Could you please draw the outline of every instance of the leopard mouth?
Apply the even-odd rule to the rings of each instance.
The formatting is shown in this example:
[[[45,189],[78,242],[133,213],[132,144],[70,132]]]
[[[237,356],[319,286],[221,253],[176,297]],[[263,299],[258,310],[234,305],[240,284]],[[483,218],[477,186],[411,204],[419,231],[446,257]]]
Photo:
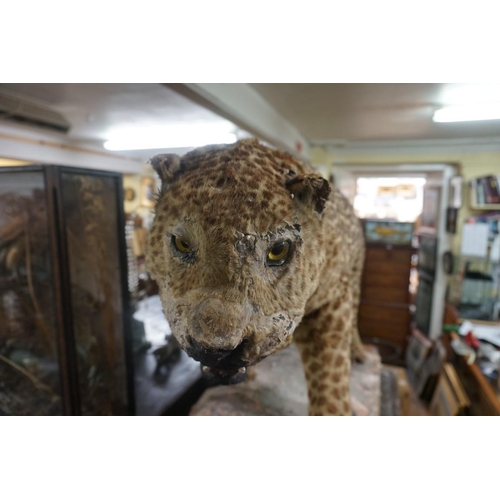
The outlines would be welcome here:
[[[242,367],[232,370],[227,370],[216,368],[209,367],[201,364],[201,369],[203,377],[209,385],[232,385],[240,383],[244,381],[247,377],[247,367]]]

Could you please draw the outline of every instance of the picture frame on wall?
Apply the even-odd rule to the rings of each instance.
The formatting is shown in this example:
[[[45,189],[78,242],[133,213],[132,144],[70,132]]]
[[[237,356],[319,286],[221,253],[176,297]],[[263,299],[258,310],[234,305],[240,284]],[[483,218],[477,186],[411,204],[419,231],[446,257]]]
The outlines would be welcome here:
[[[155,196],[156,186],[155,179],[151,177],[143,177],[141,180],[141,206],[148,208],[154,208],[155,204]]]
[[[363,219],[365,242],[373,244],[378,244],[407,245],[411,245],[413,235],[414,225],[413,223],[405,222],[391,221],[376,219]]]
[[[129,187],[126,187],[124,191],[124,197],[125,201],[130,202],[131,202],[136,198],[136,194],[135,190]]]

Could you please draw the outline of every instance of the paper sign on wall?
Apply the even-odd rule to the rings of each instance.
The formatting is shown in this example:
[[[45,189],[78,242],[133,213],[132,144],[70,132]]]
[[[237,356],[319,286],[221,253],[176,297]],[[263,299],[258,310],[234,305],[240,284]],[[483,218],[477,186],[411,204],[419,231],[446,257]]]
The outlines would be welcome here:
[[[461,246],[461,254],[466,256],[483,257],[483,258],[487,257],[489,225],[485,223],[477,223],[475,224],[466,224],[463,226]]]

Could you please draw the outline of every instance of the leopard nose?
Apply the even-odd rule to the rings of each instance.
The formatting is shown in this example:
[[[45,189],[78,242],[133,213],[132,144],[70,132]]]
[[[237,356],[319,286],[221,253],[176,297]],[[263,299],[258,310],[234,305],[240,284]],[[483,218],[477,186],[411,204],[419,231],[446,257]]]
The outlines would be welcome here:
[[[242,341],[244,317],[243,308],[240,304],[224,302],[218,299],[211,298],[204,301],[198,308],[194,315],[193,322],[194,337],[197,343],[207,349],[213,349],[225,351],[229,351],[235,348]]]

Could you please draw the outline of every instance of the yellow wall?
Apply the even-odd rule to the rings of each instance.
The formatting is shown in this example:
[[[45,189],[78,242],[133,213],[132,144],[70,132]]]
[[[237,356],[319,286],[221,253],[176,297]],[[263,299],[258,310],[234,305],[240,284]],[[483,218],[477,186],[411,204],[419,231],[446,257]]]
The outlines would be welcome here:
[[[311,159],[311,163],[316,166],[330,166],[334,168],[335,163],[350,164],[384,164],[395,163],[399,164],[404,163],[444,163],[455,164],[466,181],[478,176],[492,173],[495,174],[500,174],[500,152],[462,153],[413,154],[373,155],[355,155],[344,156],[340,153],[335,155],[329,153],[325,150],[321,148],[316,148],[312,150]]]
[[[464,179],[463,194],[463,205],[459,211],[457,225],[457,234],[453,242],[453,249],[455,253],[459,252],[460,247],[461,227],[466,218],[472,214],[480,213],[469,209],[469,196],[468,181],[476,177],[491,174],[500,175],[500,152],[435,153],[431,154],[402,154],[398,153],[381,155],[373,154],[363,154],[353,155],[333,154],[322,148],[316,148],[311,151],[311,163],[317,167],[326,167],[335,174],[335,165],[364,164],[392,164],[439,163],[455,164],[458,172]]]
[[[32,162],[28,162],[19,160],[15,160],[6,158],[0,158],[0,167],[4,167],[21,166],[32,164]]]

